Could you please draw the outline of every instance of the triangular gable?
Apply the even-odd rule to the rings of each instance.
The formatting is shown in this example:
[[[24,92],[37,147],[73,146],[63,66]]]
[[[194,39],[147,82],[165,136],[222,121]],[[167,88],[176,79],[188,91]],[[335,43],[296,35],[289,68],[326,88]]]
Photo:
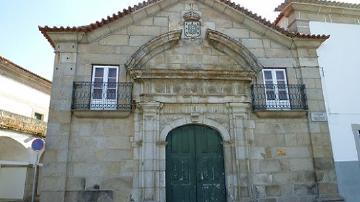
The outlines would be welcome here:
[[[178,0],[148,0],[148,1],[141,3],[132,7],[129,7],[121,12],[115,13],[111,16],[107,16],[107,18],[100,21],[97,21],[88,25],[76,27],[75,26],[71,27],[70,26],[66,27],[60,26],[62,27],[50,27],[46,26],[42,27],[38,26],[41,32],[55,49],[55,44],[53,40],[49,35],[49,33],[88,33],[92,32],[109,24],[119,20],[124,19],[129,16],[133,16],[130,22],[134,22],[142,17],[140,11],[146,9],[148,14],[152,14],[158,11],[166,6],[179,2]],[[259,26],[266,30],[265,33],[268,30],[272,30],[276,34],[289,39],[293,38],[319,40],[325,40],[330,37],[327,35],[317,35],[305,34],[290,32],[274,24],[258,15],[235,3],[227,0],[201,0],[199,1],[218,10],[224,9],[223,13],[229,16],[234,18],[234,15],[239,15],[243,18],[246,18],[250,28],[250,30],[252,26]],[[139,13],[139,16],[136,15]],[[233,19],[236,20],[237,18]]]

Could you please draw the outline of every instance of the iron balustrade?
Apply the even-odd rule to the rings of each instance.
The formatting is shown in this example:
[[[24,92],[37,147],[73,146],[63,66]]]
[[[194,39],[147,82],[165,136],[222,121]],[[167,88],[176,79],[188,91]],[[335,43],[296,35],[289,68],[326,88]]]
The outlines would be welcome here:
[[[272,84],[253,84],[251,88],[252,88],[252,105],[254,110],[307,110],[307,102],[305,90],[305,85],[299,84],[301,85],[295,84],[280,84],[276,85]]]
[[[73,86],[72,109],[75,110],[110,110],[127,111],[131,111],[132,105],[132,88],[133,84],[130,82],[74,82]]]

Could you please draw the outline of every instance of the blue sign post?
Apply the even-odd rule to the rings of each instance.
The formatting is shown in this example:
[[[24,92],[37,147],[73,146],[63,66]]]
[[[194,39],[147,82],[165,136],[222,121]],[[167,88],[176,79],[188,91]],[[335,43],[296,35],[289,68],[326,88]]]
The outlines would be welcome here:
[[[36,152],[36,159],[34,163],[33,183],[32,192],[32,200],[30,201],[34,202],[35,200],[37,180],[36,176],[37,176],[38,165],[39,161],[39,152],[43,149],[45,144],[44,140],[40,139],[41,138],[37,138],[33,140],[31,146],[32,150]]]
[[[44,141],[42,139],[38,138],[34,140],[33,141],[31,145],[31,146],[34,151],[39,151],[43,149],[44,145]]]

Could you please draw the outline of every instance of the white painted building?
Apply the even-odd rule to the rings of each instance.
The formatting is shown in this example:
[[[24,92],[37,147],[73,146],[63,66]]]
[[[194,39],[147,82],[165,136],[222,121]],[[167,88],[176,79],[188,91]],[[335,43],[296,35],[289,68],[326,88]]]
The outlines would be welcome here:
[[[37,157],[36,153],[31,148],[32,140],[38,137],[42,138],[45,137],[46,124],[48,117],[48,111],[50,96],[51,82],[27,70],[0,56],[0,201],[5,200],[27,200],[31,198],[32,182],[32,165],[35,161]]]
[[[335,2],[319,1],[293,0],[294,1],[287,1],[275,10],[282,12],[275,23],[290,30],[310,34],[327,34],[331,37],[323,43],[317,51],[318,59],[321,72],[321,77],[331,138],[338,181],[340,193],[343,195],[346,201],[353,202],[359,201],[360,195],[359,189],[360,185],[360,107],[359,103],[360,97],[360,87],[359,83],[360,67],[360,4],[352,4]]]

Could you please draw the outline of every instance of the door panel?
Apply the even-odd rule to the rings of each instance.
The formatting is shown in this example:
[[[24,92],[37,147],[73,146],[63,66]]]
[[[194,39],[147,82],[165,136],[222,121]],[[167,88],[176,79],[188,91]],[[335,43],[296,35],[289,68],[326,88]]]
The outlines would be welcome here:
[[[169,135],[167,140],[168,144],[166,150],[166,184],[169,185],[166,190],[167,200],[173,202],[196,202],[196,192],[194,192],[196,182],[195,175],[195,149],[194,134],[188,128],[184,127],[173,131]]]
[[[224,170],[223,148],[221,143],[222,141],[220,137],[217,132],[209,128],[203,127],[199,127],[195,129],[196,131],[196,145],[197,179],[197,196],[198,202],[221,202],[225,201],[225,188],[224,179],[225,175]]]
[[[222,140],[217,131],[207,127],[192,125],[177,128],[168,135],[167,140],[168,144],[166,148],[166,195],[167,201],[176,202],[226,202],[225,181],[224,165]]]

